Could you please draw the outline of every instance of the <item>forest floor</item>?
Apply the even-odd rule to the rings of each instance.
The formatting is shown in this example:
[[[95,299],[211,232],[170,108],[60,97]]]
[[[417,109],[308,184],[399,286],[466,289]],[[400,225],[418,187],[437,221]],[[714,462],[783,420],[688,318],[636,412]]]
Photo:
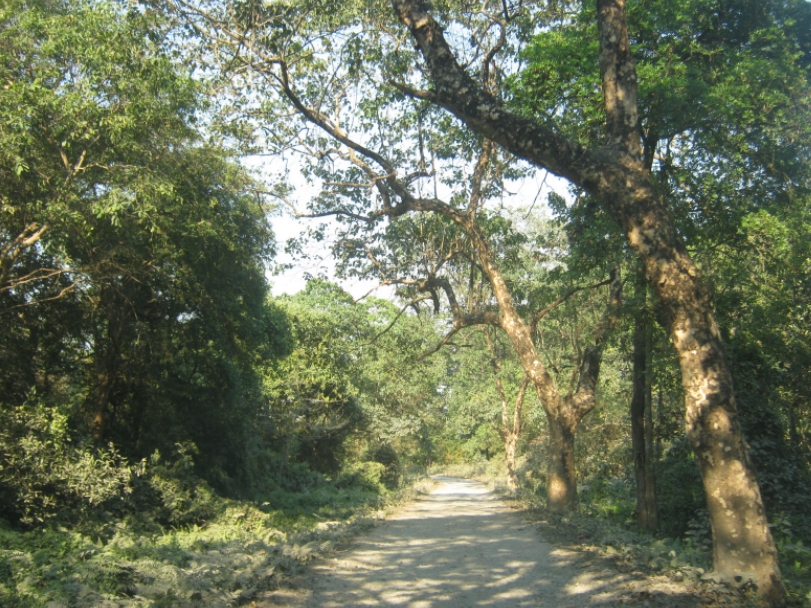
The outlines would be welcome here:
[[[532,520],[532,513],[518,512],[481,483],[452,477],[436,477],[433,491],[400,508],[383,523],[312,563],[305,571],[288,580],[284,586],[253,601],[251,607],[332,608],[356,606],[406,606],[411,608],[534,607],[576,608],[588,606],[614,606],[689,607],[726,604],[707,597],[698,586],[688,581],[676,582],[667,577],[620,569],[610,559],[582,550],[559,536],[552,545],[541,537],[549,523]]]

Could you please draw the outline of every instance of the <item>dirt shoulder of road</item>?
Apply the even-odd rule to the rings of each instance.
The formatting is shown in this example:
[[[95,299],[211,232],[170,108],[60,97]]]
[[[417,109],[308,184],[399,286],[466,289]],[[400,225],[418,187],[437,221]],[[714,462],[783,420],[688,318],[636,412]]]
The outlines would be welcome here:
[[[583,516],[569,516],[552,513],[525,500],[521,500],[500,492],[500,497],[513,509],[521,513],[535,528],[543,539],[559,549],[578,556],[578,563],[584,568],[610,569],[629,577],[628,589],[624,596],[623,603],[635,604],[639,602],[647,606],[699,606],[708,608],[739,607],[759,607],[758,599],[753,593],[718,582],[700,568],[663,567],[662,559],[656,559],[647,564],[634,549],[632,541],[612,538],[607,544],[598,529],[603,525],[594,519]],[[674,597],[682,598],[687,603],[675,602]],[[670,554],[665,561],[670,562]]]

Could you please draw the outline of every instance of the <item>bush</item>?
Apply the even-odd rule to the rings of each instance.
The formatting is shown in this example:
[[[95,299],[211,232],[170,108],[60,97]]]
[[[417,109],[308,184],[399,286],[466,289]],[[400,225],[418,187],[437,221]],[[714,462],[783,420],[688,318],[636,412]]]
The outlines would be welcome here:
[[[178,451],[172,460],[165,460],[157,450],[140,468],[139,474],[133,483],[133,490],[130,504],[138,517],[164,526],[174,526],[201,525],[216,515],[223,507],[224,502],[213,491],[206,482],[197,476],[192,456],[197,450],[193,443],[177,444]]]
[[[401,486],[403,476],[400,459],[394,448],[388,444],[384,444],[368,452],[367,459],[384,465],[385,469],[381,476],[380,481],[387,490],[394,490]]]
[[[386,488],[383,481],[387,472],[387,468],[383,463],[371,461],[364,461],[345,464],[338,478],[337,483],[338,487],[344,487],[352,485],[360,486],[375,492],[381,493],[385,492]]]
[[[58,408],[39,404],[22,406],[8,410],[0,410],[0,515],[11,522],[29,526],[55,519],[86,518],[92,510],[120,510],[131,491],[135,469],[111,446],[98,448],[73,438],[69,431],[67,413]]]

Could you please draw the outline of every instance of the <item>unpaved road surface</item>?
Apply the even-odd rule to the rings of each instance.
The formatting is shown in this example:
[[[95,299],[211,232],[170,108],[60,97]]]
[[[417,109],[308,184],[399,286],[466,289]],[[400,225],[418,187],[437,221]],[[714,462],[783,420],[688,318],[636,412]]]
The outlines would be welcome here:
[[[257,606],[287,606],[301,608],[342,608],[358,606],[406,606],[410,608],[531,607],[568,608],[591,606],[696,606],[695,599],[667,581],[637,580],[579,552],[557,549],[542,540],[533,526],[499,500],[480,482],[438,476],[437,484],[431,494],[414,501],[376,528],[358,538],[348,547],[314,563],[305,575],[293,581],[294,587],[267,595]]]

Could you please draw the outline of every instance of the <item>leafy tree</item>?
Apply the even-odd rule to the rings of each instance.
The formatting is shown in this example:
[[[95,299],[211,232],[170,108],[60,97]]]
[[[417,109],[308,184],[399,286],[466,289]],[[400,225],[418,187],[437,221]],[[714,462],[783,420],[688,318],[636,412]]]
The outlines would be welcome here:
[[[268,367],[265,372],[265,393],[269,403],[273,428],[272,444],[292,461],[305,463],[314,470],[335,476],[344,468],[358,462],[378,462],[386,467],[379,472],[392,485],[399,481],[400,459],[422,461],[421,445],[414,445],[412,437],[419,437],[431,420],[438,398],[436,391],[444,371],[440,361],[428,363],[416,360],[413,355],[437,340],[431,321],[412,315],[403,315],[388,301],[370,297],[358,302],[336,285],[319,279],[311,279],[303,291],[293,296],[284,296],[275,300],[292,322],[294,345],[290,356]]]
[[[261,113],[288,114],[292,105],[304,125],[287,123],[288,133],[275,132],[269,145],[304,152],[305,173],[323,188],[306,214],[312,217],[337,216],[347,227],[341,233],[340,247],[346,260],[343,270],[376,276],[385,284],[406,286],[408,291],[429,294],[437,308],[443,295],[455,319],[450,335],[470,325],[491,324],[505,330],[547,412],[554,455],[549,461],[549,505],[556,509],[572,509],[577,502],[574,444],[574,429],[595,404],[595,391],[605,337],[613,326],[619,298],[618,281],[609,300],[608,311],[593,333],[593,344],[582,352],[579,381],[565,394],[545,368],[532,339],[532,313],[522,318],[498,257],[510,254],[510,241],[518,238],[505,220],[485,206],[504,193],[505,184],[526,172],[488,141],[460,128],[430,106],[405,101],[399,86],[379,87],[372,73],[387,66],[368,64],[354,54],[353,38],[344,43],[339,33],[322,38],[330,53],[346,54],[346,62],[334,65],[331,78],[312,80],[313,71],[324,69],[324,63],[301,47],[294,31],[253,45],[243,54],[243,40],[274,28],[285,8],[249,7],[250,19],[219,6],[210,7],[183,3],[173,7],[201,35],[206,52],[218,56],[223,65],[242,66],[232,84],[241,87],[246,78],[261,91]],[[480,299],[460,300],[446,270],[459,268],[460,262],[474,275],[482,276],[487,286]],[[351,86],[371,95],[357,119],[343,92]],[[481,58],[489,89],[499,90],[498,70],[491,70],[492,54]],[[313,28],[334,26],[320,23],[321,14],[302,12],[300,19],[314,18]],[[250,104],[255,97],[242,95],[239,104]],[[440,187],[451,190],[446,197],[438,195]],[[410,231],[412,240],[398,240]],[[481,35],[491,36],[489,25]],[[230,73],[220,75],[228,83]],[[407,216],[421,217],[413,223]],[[427,171],[429,159],[434,173]],[[429,296],[415,296],[415,302]]]
[[[715,566],[722,575],[731,576],[738,571],[753,572],[765,602],[779,603],[783,596],[775,547],[767,526],[759,490],[740,431],[729,368],[706,290],[702,288],[697,269],[669,217],[663,197],[644,162],[644,141],[641,136],[637,78],[624,2],[597,1],[595,37],[599,44],[598,60],[600,79],[592,82],[602,87],[605,128],[600,130],[604,137],[597,147],[588,148],[567,136],[549,118],[561,106],[552,104],[543,118],[526,118],[511,112],[468,74],[455,59],[441,27],[421,1],[402,0],[393,4],[422,52],[433,89],[411,93],[447,108],[472,128],[489,136],[512,152],[566,178],[592,195],[620,227],[645,265],[648,280],[657,293],[681,365],[687,410],[688,434],[701,468],[713,525]],[[727,509],[728,504],[743,505],[733,510]]]
[[[363,415],[351,377],[357,366],[357,355],[351,343],[365,339],[365,321],[359,308],[353,306],[352,298],[335,285],[315,279],[309,281],[305,290],[296,295],[278,300],[292,324],[294,345],[291,355],[267,371],[265,378],[265,391],[270,402],[271,418],[279,441],[288,441],[284,449],[294,461],[306,462],[314,470],[330,474],[337,474],[345,457],[343,452],[345,440],[363,424]]]
[[[808,25],[811,15],[805,2],[732,2],[719,5],[701,2],[681,3],[678,7],[660,2],[638,2],[629,6],[628,22],[631,48],[640,77],[639,102],[644,164],[652,169],[654,178],[667,200],[690,249],[716,284],[732,285],[743,277],[719,282],[718,270],[727,262],[717,252],[735,249],[744,257],[751,246],[743,237],[752,215],[764,210],[801,211],[808,187],[808,121],[802,118],[808,114]],[[525,53],[529,65],[515,81],[516,102],[531,113],[557,107],[556,122],[571,136],[585,143],[596,143],[600,132],[600,98],[589,84],[597,79],[597,66],[587,61],[597,30],[593,11],[587,6],[559,26],[534,38]],[[584,205],[569,212],[581,230],[600,221],[596,208]],[[746,376],[738,374],[733,347],[733,371],[742,404],[748,399]],[[726,314],[724,301],[718,301],[723,331]],[[768,467],[769,458],[756,457],[758,468]],[[564,56],[577,58],[569,62],[557,61]],[[744,420],[750,430],[758,429]]]
[[[198,469],[221,488],[233,491],[245,480],[248,437],[261,411],[260,388],[254,367],[261,360],[284,355],[286,324],[263,304],[267,293],[263,264],[273,253],[272,235],[256,185],[226,152],[204,143],[195,125],[204,112],[202,88],[169,52],[156,33],[161,19],[155,12],[121,11],[117,5],[105,3],[11,2],[0,9],[3,37],[0,142],[0,247],[2,270],[0,290],[0,357],[7,372],[0,390],[0,408],[44,404],[70,419],[70,436],[83,446],[89,433],[99,448],[112,441],[124,456],[139,459],[157,450],[173,454],[177,442],[198,444]],[[3,440],[24,441],[16,434]]]
[[[418,0],[394,0],[394,20],[387,4],[371,2],[324,11],[320,3],[241,5],[239,11],[177,3],[178,11],[201,31],[209,31],[206,52],[228,66],[234,57],[250,57],[249,64],[267,77],[253,81],[241,66],[235,82],[257,86],[242,102],[262,99],[264,114],[289,101],[306,120],[328,131],[340,145],[290,132],[273,134],[268,143],[321,154],[325,164],[344,157],[349,168],[311,173],[353,193],[344,197],[328,190],[320,200],[322,213],[340,211],[345,217],[370,218],[341,204],[359,201],[373,191],[390,214],[404,213],[403,199],[427,200],[431,188],[425,177],[448,147],[425,145],[423,116],[438,116],[434,124],[448,127],[456,141],[471,142],[469,132],[436,108],[445,108],[468,128],[501,146],[506,152],[570,180],[617,226],[644,265],[646,276],[656,295],[681,367],[690,440],[701,468],[715,533],[715,565],[725,577],[740,571],[752,572],[766,601],[779,602],[782,592],[773,541],[770,537],[758,488],[741,435],[731,375],[708,293],[683,238],[692,235],[671,219],[675,201],[652,170],[651,142],[639,101],[647,81],[639,88],[634,51],[635,31],[629,31],[624,2],[598,1],[596,12],[579,3],[483,5],[476,10],[451,3],[433,8]],[[504,75],[521,65],[513,60],[536,24],[550,36],[563,36],[579,17],[592,28],[576,37],[572,64],[555,57],[550,63],[572,69],[564,82],[573,101],[586,96],[591,104],[569,103],[569,97],[548,98],[540,94],[533,112],[513,103],[502,87]],[[721,5],[719,28],[761,22],[743,17],[751,3]],[[713,166],[716,157],[707,155],[684,169],[699,185],[703,168]],[[654,38],[679,44],[690,36],[672,36],[662,20],[651,25]],[[697,3],[689,13],[713,23],[716,5]],[[742,172],[739,180],[709,180],[724,191],[749,183]],[[793,24],[804,19],[807,4],[791,3]],[[722,206],[704,205],[705,216],[725,215]],[[797,57],[804,44],[788,41],[784,47]],[[393,121],[379,108],[402,112],[403,120]],[[719,46],[715,57],[729,58],[730,47]],[[746,144],[746,134],[733,134],[739,148]],[[349,87],[336,86],[337,95],[323,94],[333,86],[351,82]],[[543,73],[529,89],[542,89]],[[472,147],[458,157],[472,161]],[[688,11],[670,10],[680,19]],[[768,180],[776,174],[753,174]],[[725,509],[726,504],[743,505],[733,510]],[[704,231],[711,224],[695,224]],[[409,130],[417,136],[400,137]]]

